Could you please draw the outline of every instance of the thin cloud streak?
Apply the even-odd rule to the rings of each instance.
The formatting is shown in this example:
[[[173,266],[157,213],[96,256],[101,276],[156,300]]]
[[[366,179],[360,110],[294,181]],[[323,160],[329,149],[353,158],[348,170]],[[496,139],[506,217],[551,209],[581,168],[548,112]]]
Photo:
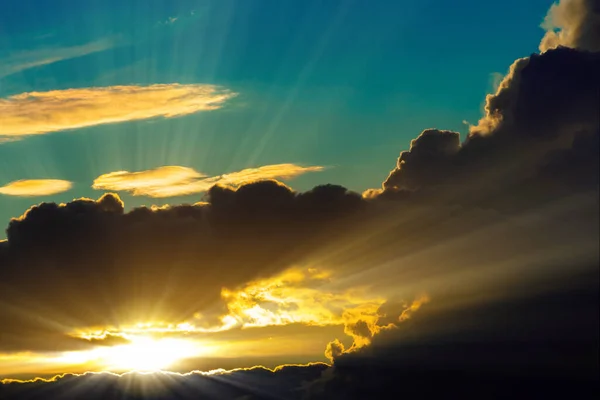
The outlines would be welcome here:
[[[72,182],[64,180],[52,179],[32,179],[30,180],[20,180],[11,182],[1,187],[0,188],[0,194],[4,195],[25,197],[29,197],[51,195],[68,191],[72,186]]]
[[[55,48],[43,48],[34,50],[19,52],[0,60],[0,78],[12,75],[28,69],[51,64],[61,61],[75,58],[110,49],[118,45],[116,38],[104,38],[81,45]]]
[[[41,92],[26,92],[0,100],[0,113],[2,120],[0,127],[0,137],[19,137],[25,135],[43,134],[104,124],[141,120],[159,117],[168,118],[221,108],[224,102],[237,94],[214,85],[198,84],[190,84],[186,85],[174,83],[172,84],[157,84],[146,86],[119,86],[79,88]]]
[[[310,166],[306,167],[293,164],[275,164],[253,168],[249,168],[223,175],[210,177],[191,168],[179,166],[165,166],[154,169],[136,172],[118,171],[104,174],[95,179],[92,188],[99,190],[114,191],[125,191],[135,196],[146,196],[156,198],[162,198],[186,195],[208,191],[211,187],[217,184],[235,187],[254,181],[269,179],[292,179],[305,173],[322,171],[325,167],[319,166]]]

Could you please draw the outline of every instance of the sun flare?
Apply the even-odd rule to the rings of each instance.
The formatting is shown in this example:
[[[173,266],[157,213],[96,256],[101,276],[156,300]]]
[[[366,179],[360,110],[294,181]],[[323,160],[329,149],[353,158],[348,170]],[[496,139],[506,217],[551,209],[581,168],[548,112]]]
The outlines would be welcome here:
[[[100,346],[88,351],[67,352],[52,360],[54,363],[65,364],[95,364],[103,370],[118,372],[134,371],[153,371],[167,369],[183,359],[197,357],[206,353],[207,349],[198,342],[186,339],[162,338],[155,339],[149,336],[128,336],[129,343],[113,346]]]
[[[103,358],[109,368],[120,370],[158,370],[167,368],[183,358],[194,356],[197,352],[197,346],[195,343],[181,339],[155,339],[147,337],[139,337],[133,339],[130,344],[116,346],[109,348]]]

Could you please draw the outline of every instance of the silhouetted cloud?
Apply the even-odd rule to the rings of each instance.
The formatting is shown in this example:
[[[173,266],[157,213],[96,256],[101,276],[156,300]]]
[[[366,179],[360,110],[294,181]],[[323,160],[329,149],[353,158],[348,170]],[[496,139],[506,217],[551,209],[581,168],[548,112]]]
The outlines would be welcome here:
[[[211,187],[217,184],[235,187],[254,181],[268,179],[280,179],[284,180],[291,179],[308,172],[322,171],[325,167],[317,166],[310,166],[306,167],[293,164],[276,164],[274,165],[267,165],[255,168],[249,168],[239,171],[211,177],[187,167],[175,166],[166,166],[144,171],[134,172],[120,171],[104,174],[95,179],[92,187],[99,190],[118,191],[126,191],[135,196],[147,196],[157,198],[172,197],[204,192],[208,191]]]
[[[474,196],[476,192],[502,191],[531,177],[550,152],[569,149],[577,141],[593,140],[600,130],[600,73],[600,53],[592,53],[561,47],[544,53],[517,60],[501,83],[496,93],[486,97],[485,115],[476,126],[471,126],[469,136],[460,144],[458,133],[433,129],[426,130],[412,142],[410,150],[401,154],[396,167],[383,184],[383,190],[395,191],[423,189],[439,186],[456,187],[454,195]],[[373,196],[376,192],[368,192],[368,196]]]
[[[2,349],[19,350],[57,346],[57,340],[49,344],[34,334],[26,338],[13,334],[23,328],[31,332],[52,331],[64,335],[86,326],[117,326],[125,321],[168,321],[176,324],[189,320],[193,314],[215,305],[228,305],[221,302],[221,287],[231,288],[232,297],[237,287],[258,278],[276,274],[300,262],[325,243],[324,238],[343,235],[347,218],[353,218],[365,204],[359,195],[333,185],[298,194],[283,184],[273,181],[261,181],[234,188],[215,186],[208,191],[207,203],[153,209],[142,207],[125,212],[123,203],[116,195],[108,194],[97,200],[82,199],[64,204],[44,203],[33,207],[21,217],[12,220],[6,232],[8,241],[2,244],[0,263],[7,268],[2,284],[2,300],[15,305],[0,312],[3,329],[0,333]],[[157,307],[154,294],[168,280],[173,291],[161,300],[165,307]],[[53,323],[48,325],[42,320],[29,318],[29,314],[49,314],[42,309],[51,306]],[[18,306],[26,297],[29,310],[25,315]],[[234,305],[233,296],[230,304],[235,317],[244,317]],[[307,311],[302,302],[314,301],[307,297],[298,301],[299,310]],[[218,308],[214,318],[227,314],[227,309]],[[86,299],[80,303],[73,303],[72,297]],[[140,290],[128,290],[136,281]],[[72,342],[65,339],[65,350]],[[98,311],[90,314],[90,307]],[[27,341],[24,349],[20,344]]]
[[[84,397],[91,400],[112,398],[127,399],[141,398],[164,399],[174,398],[181,399],[197,399],[199,395],[204,399],[299,399],[303,396],[305,383],[316,379],[328,366],[320,362],[306,365],[283,365],[274,369],[269,369],[264,367],[242,368],[228,371],[224,370],[217,370],[206,373],[196,371],[186,374],[158,372],[152,374],[130,373],[120,375],[108,373],[90,373],[79,375],[66,374],[49,379],[25,383],[7,380],[0,388],[0,395],[4,399],[38,398],[70,400]]]
[[[525,294],[517,298],[489,303],[481,303],[455,308],[433,303],[424,308],[394,329],[388,330],[376,336],[371,345],[352,353],[338,354],[334,359],[334,366],[309,386],[306,398],[321,399],[398,398],[404,396],[436,397],[444,394],[462,398],[479,398],[483,393],[492,398],[511,398],[518,387],[519,396],[574,396],[578,398],[594,398],[599,393],[597,352],[599,330],[597,272],[568,278],[563,282],[563,286],[543,293]]]
[[[83,88],[76,88],[43,92],[27,92],[0,99],[0,113],[2,117],[0,128],[0,136],[16,137],[26,135],[41,134],[58,131],[87,127],[103,124],[140,120],[159,117],[168,118],[221,108],[224,102],[236,94],[213,85],[191,84],[155,84],[147,86],[118,86]]]
[[[0,187],[0,194],[5,195],[26,197],[43,196],[55,194],[70,190],[72,186],[72,182],[64,180],[52,179],[30,179],[26,180],[22,180],[14,181]]]

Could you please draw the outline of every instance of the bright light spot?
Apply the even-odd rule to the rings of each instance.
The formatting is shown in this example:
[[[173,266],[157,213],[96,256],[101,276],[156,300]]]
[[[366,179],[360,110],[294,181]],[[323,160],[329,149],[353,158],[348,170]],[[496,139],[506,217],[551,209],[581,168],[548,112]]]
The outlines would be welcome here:
[[[76,364],[81,365],[95,366],[100,369],[118,372],[134,370],[143,371],[152,371],[164,369],[172,366],[182,359],[196,357],[215,351],[214,346],[208,346],[192,340],[164,338],[156,339],[146,336],[127,336],[131,343],[114,346],[100,346],[88,351],[82,351],[66,352],[58,357],[48,360],[54,363],[72,365]]]
[[[184,358],[194,356],[197,352],[197,348],[195,344],[189,341],[178,339],[154,339],[146,337],[134,338],[130,344],[116,346],[109,348],[103,358],[110,368],[121,370],[158,370],[166,368],[178,361]]]

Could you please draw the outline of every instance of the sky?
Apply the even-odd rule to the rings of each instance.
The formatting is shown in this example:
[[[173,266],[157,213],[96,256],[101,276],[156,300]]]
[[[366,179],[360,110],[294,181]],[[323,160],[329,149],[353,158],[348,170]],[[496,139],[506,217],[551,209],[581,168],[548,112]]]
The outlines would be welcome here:
[[[104,174],[122,170],[133,172],[173,165],[187,167],[211,176],[267,165],[286,163],[327,167],[322,171],[297,177],[292,186],[301,191],[323,182],[333,182],[361,192],[384,180],[399,152],[408,148],[413,137],[425,128],[439,127],[466,132],[464,121],[475,123],[481,116],[484,97],[514,59],[536,51],[543,31],[539,28],[551,2],[533,0],[524,5],[512,0],[500,8],[493,5],[434,1],[411,2],[321,1],[287,2],[260,0],[255,1],[129,1],[46,2],[42,1],[5,2],[1,5],[0,74],[0,97],[4,99],[24,93],[128,85],[146,86],[155,84],[216,85],[236,94],[220,104],[218,110],[192,112],[184,116],[168,118],[157,116],[132,121],[128,116],[118,123],[98,124],[32,135],[14,142],[15,136],[6,137],[0,148],[0,185],[23,179],[59,179],[73,182],[70,191],[30,198],[0,196],[0,220],[20,216],[31,204],[43,201],[66,201],[80,197],[98,198],[103,192],[92,189],[93,180]],[[203,197],[198,193],[169,199],[131,198],[123,193],[127,206],[195,203]]]
[[[6,228],[0,236],[0,398],[141,398],[224,398],[269,399],[380,398],[383,394],[462,397],[482,389],[507,397],[507,389],[518,383],[526,393],[576,396],[598,392],[599,139],[600,135],[600,8],[595,0],[478,2],[333,0],[53,1],[0,2],[0,218]]]

